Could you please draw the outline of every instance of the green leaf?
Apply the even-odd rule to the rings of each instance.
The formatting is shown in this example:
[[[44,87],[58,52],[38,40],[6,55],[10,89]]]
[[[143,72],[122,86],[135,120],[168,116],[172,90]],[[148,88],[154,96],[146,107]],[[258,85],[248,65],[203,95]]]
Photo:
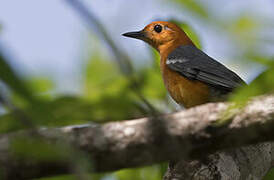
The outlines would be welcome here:
[[[264,55],[260,54],[257,53],[253,51],[254,52],[247,52],[245,55],[245,57],[249,58],[247,59],[253,61],[262,65],[263,65],[268,68],[274,68],[274,57],[265,57]]]
[[[251,97],[260,95],[264,94],[273,93],[274,91],[274,83],[273,85],[274,77],[274,68],[269,68],[258,76],[257,78],[250,83],[250,85],[239,88],[230,98],[230,100],[240,103],[245,103]]]
[[[253,18],[250,18],[252,17],[246,15],[242,15],[242,16],[237,17],[232,24],[232,26],[230,26],[232,32],[237,35],[238,34],[243,35],[247,33],[245,32],[251,31],[259,27],[259,25],[257,21]]]
[[[25,81],[26,85],[34,92],[37,94],[44,93],[46,93],[50,91],[51,90],[53,90],[54,86],[53,82],[50,80],[44,77],[34,77],[32,78],[31,78]]]
[[[131,169],[126,169],[115,172],[115,173],[117,180],[153,180],[157,180],[162,179],[161,168],[159,165],[156,165],[152,166],[146,167]]]
[[[273,180],[274,178],[274,168],[271,168],[267,173],[263,179],[264,180]]]

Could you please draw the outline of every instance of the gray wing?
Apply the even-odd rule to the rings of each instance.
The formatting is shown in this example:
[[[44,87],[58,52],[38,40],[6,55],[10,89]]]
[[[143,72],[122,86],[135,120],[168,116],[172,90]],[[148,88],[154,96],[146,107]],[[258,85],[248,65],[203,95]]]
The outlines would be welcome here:
[[[180,46],[173,51],[168,56],[166,63],[172,70],[176,71],[185,77],[193,80],[197,80],[205,83],[211,86],[228,91],[231,91],[236,88],[246,83],[237,75],[237,74],[230,70],[220,63],[207,55],[196,47],[187,45],[188,46]]]

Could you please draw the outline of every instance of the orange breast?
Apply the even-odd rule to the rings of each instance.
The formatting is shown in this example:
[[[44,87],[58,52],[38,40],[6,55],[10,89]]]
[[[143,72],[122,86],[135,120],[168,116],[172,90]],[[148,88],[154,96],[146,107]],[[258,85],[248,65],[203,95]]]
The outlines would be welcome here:
[[[171,70],[165,63],[161,64],[161,69],[164,82],[165,85],[171,96],[178,104],[182,105],[186,108],[188,108],[205,103],[209,102],[209,87],[205,84],[198,81],[193,81],[186,78],[182,76],[178,73]]]

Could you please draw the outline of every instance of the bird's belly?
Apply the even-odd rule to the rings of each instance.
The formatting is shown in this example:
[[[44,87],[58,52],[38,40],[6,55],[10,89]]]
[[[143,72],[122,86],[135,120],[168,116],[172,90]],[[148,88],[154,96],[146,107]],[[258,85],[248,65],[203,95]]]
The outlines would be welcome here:
[[[166,69],[163,73],[163,77],[165,85],[171,96],[178,104],[182,105],[186,108],[190,108],[191,107],[209,102],[210,95],[209,88],[207,85],[198,81],[193,81],[186,78],[182,76],[178,73],[170,70],[171,69]]]

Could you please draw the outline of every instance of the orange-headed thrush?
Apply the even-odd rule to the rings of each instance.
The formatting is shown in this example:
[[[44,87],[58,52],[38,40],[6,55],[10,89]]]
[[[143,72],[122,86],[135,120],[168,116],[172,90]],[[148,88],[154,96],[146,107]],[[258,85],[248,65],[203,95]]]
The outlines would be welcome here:
[[[222,64],[212,58],[196,47],[192,41],[180,27],[173,23],[162,21],[156,21],[146,26],[142,31],[130,32],[123,34],[124,36],[143,40],[156,49],[160,54],[161,58],[160,63],[160,67],[164,83],[172,98],[179,104],[187,108],[209,102],[220,101],[225,100],[228,94],[238,87],[246,83],[237,75],[237,74],[230,70]]]

